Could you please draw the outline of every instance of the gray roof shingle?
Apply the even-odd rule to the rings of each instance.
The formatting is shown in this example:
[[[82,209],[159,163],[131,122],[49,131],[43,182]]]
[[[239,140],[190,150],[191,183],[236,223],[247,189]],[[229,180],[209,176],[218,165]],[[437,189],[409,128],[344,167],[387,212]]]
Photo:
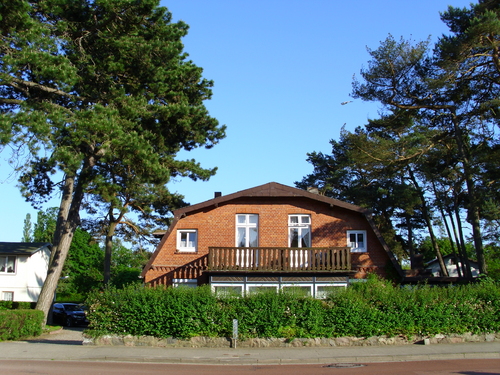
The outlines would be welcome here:
[[[0,242],[0,255],[26,255],[30,256],[45,247],[48,247],[50,251],[52,245],[50,243],[38,242],[34,243],[20,242]]]

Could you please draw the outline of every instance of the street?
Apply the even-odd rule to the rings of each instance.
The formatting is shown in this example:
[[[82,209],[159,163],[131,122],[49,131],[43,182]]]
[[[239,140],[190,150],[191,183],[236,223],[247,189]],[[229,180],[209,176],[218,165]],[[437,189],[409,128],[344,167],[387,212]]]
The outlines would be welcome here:
[[[279,365],[242,365],[238,366],[230,365],[196,365],[114,362],[42,361],[0,360],[1,374],[18,375],[36,374],[41,375],[77,375],[90,373],[94,375],[104,374],[113,375],[143,374],[154,375],[158,374],[197,375],[201,372],[205,375],[222,375],[238,373],[238,375],[260,374],[285,375],[292,375],[296,374],[305,375],[394,375],[398,374],[421,375],[446,375],[451,374],[474,375],[487,375],[500,374],[500,359],[470,359],[466,360],[452,360],[384,363],[351,364]]]

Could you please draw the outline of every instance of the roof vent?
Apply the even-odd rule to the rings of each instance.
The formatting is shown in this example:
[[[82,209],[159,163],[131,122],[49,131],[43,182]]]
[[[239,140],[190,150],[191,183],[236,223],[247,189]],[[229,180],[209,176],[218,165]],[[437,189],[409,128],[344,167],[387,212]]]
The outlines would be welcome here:
[[[222,196],[222,193],[220,192],[214,192],[214,198],[217,198]]]
[[[307,191],[310,193],[317,194],[319,194],[319,190],[318,188],[314,186],[309,186],[311,187],[307,187]]]

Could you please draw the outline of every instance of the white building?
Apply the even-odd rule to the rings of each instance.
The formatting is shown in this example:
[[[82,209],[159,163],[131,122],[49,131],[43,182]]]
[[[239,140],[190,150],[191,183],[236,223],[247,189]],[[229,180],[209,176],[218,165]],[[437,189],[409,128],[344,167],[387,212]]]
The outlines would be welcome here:
[[[462,268],[462,264],[460,260],[456,260],[455,256],[450,254],[443,257],[444,262],[449,275],[449,277],[458,277],[459,275],[457,268],[457,262],[461,270]],[[438,260],[436,259],[427,263],[426,269],[430,270],[430,271],[434,277],[441,277],[441,271]],[[479,277],[479,266],[477,262],[469,259],[469,263],[471,268],[472,277]]]
[[[0,300],[23,302],[36,302],[46,277],[50,258],[51,244],[47,243],[22,243],[0,242]]]

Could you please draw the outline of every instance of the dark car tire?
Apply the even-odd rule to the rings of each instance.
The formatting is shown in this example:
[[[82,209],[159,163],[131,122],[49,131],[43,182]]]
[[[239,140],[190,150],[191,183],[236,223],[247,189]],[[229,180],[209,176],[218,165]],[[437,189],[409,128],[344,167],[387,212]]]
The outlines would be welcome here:
[[[74,326],[73,325],[73,321],[71,317],[67,317],[66,320],[66,324],[64,324],[68,327]]]

